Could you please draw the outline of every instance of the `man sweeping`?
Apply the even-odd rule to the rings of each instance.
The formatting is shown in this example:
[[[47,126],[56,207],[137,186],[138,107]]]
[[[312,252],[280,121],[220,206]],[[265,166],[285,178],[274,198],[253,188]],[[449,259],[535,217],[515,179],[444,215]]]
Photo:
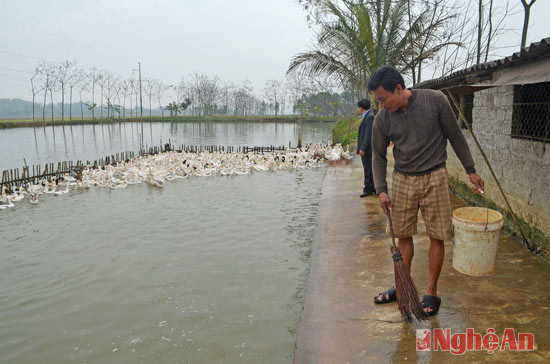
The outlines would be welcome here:
[[[476,174],[474,162],[465,138],[460,129],[452,109],[445,95],[440,90],[406,89],[403,78],[397,70],[390,66],[384,66],[375,71],[368,82],[368,88],[382,108],[375,117],[372,139],[374,184],[382,210],[387,214],[387,210],[391,208],[393,223],[393,227],[403,259],[410,273],[411,265],[414,253],[413,236],[417,231],[418,212],[420,208],[430,241],[429,254],[429,280],[421,305],[428,316],[436,315],[442,302],[436,289],[444,258],[444,241],[452,238],[451,221],[451,205],[448,187],[448,177],[445,163],[447,158],[446,149],[448,139],[475,188],[474,193],[484,189],[484,180]],[[386,152],[390,141],[394,143],[393,152],[395,163],[392,179],[392,187],[391,200],[388,194],[386,179],[387,161]],[[396,301],[396,288],[391,288],[374,298],[375,303],[380,304]]]

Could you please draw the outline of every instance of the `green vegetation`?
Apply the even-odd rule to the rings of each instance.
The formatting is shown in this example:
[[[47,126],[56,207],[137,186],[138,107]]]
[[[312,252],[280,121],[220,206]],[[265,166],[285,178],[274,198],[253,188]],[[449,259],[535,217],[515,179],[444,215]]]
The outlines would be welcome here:
[[[162,117],[127,118],[116,119],[108,118],[98,119],[68,120],[62,121],[60,117],[53,120],[48,120],[44,122],[40,120],[33,121],[32,119],[0,119],[0,129],[23,127],[36,127],[58,125],[75,125],[98,124],[112,124],[120,122],[216,122],[290,122],[288,123],[298,122],[300,118],[305,122],[336,122],[342,119],[338,117],[318,116],[190,116]]]
[[[545,235],[542,231],[530,225],[524,220],[518,216],[518,219],[522,230],[530,244],[534,249],[534,253],[550,263],[550,236]],[[480,194],[474,194],[469,186],[453,177],[449,176],[449,184],[451,191],[463,199],[468,205],[485,207],[485,200]],[[504,225],[503,229],[512,235],[522,238],[518,227],[511,213],[505,208],[495,203],[495,202],[487,198],[487,206],[492,209],[498,211],[503,215],[504,221]]]
[[[189,98],[186,98],[184,102],[178,103],[174,101],[168,104],[164,109],[170,111],[170,117],[173,118],[178,116],[178,112],[184,112],[192,102]]]
[[[320,29],[317,36],[317,43],[312,51],[298,54],[291,60],[287,73],[297,72],[312,77],[331,77],[341,82],[343,88],[352,86],[359,99],[371,95],[367,90],[367,82],[373,71],[384,65],[390,64],[405,73],[420,64],[437,50],[427,47],[429,35],[436,31],[441,24],[432,25],[424,29],[421,25],[425,20],[425,14],[411,13],[410,3],[403,1],[382,0],[374,2],[344,2],[344,4],[330,0],[320,0],[311,5],[315,7]],[[422,54],[417,48],[423,44]]]
[[[332,137],[333,143],[340,143],[344,145],[352,144],[357,142],[358,134],[358,129],[361,122],[361,117],[358,115],[351,115],[334,125],[332,133]],[[351,131],[349,141],[348,140],[348,136],[350,125],[351,121]]]

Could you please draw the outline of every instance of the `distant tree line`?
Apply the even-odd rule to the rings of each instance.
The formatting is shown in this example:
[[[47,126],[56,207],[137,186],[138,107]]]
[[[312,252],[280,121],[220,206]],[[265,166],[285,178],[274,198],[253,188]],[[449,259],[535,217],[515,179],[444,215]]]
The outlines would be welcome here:
[[[239,84],[223,81],[217,76],[212,76],[198,72],[193,72],[178,82],[170,84],[146,77],[141,80],[135,75],[125,78],[108,71],[95,68],[88,70],[80,69],[74,61],[65,60],[59,63],[43,61],[36,66],[29,80],[32,98],[31,106],[9,111],[5,105],[0,111],[0,115],[28,117],[32,116],[33,120],[59,117],[63,120],[88,117],[94,118],[122,118],[157,115],[174,117],[180,115],[206,116],[215,115],[268,115],[299,114],[303,113],[297,104],[312,103],[307,109],[308,114],[334,115],[333,109],[322,107],[323,103],[329,102],[320,93],[332,88],[328,84],[316,85],[309,80],[291,74],[282,80],[267,80],[263,89],[259,93],[255,93],[251,81],[245,80]]]
[[[32,113],[33,105],[31,101],[19,99],[0,99],[0,118],[28,118],[32,117]],[[86,105],[86,101],[81,115],[79,102],[73,102],[71,106],[66,102],[63,107],[66,113],[70,107],[73,111],[73,120],[84,118],[92,118],[92,112]],[[62,106],[61,102],[55,102],[56,99],[54,98],[53,112],[54,118],[62,118]],[[41,115],[43,107],[42,103],[35,103],[34,107],[35,115]],[[151,114],[151,116],[162,116],[161,110],[157,107],[153,107]],[[47,102],[46,109],[47,119],[51,119],[51,104]],[[124,111],[125,115],[129,116],[131,112],[135,115],[135,110],[131,110],[127,107]],[[68,114],[66,114],[64,119],[69,120]],[[109,107],[108,105],[104,105],[107,111]],[[147,109],[147,115],[149,115],[149,110]],[[118,109],[122,115],[123,111]],[[118,115],[117,110],[114,115]],[[95,111],[98,111],[97,106]],[[116,105],[112,105],[114,108]],[[105,116],[107,113],[105,110]]]
[[[297,99],[291,110],[283,114],[290,115],[319,116],[343,116],[355,112],[356,108],[355,104],[351,102],[353,98],[350,92],[335,93],[319,92],[314,94],[304,93]],[[0,99],[0,117],[23,118],[31,117],[33,112],[33,102],[20,99]],[[190,105],[190,98],[178,104],[175,102],[170,102],[162,109],[155,105],[150,109],[146,109],[145,117],[148,116],[157,117],[161,116],[170,117],[175,117],[183,115],[193,115]],[[53,114],[54,118],[62,118],[63,114],[63,109],[68,110],[78,110],[76,118],[92,118],[92,110],[87,106],[80,110],[80,103],[74,102],[71,104],[58,102],[53,104]],[[125,118],[136,116],[135,109],[126,108],[123,110],[116,104],[108,104],[104,107],[112,112],[106,114],[124,115]],[[261,111],[264,107],[271,112],[267,113],[249,114],[252,115],[275,115],[275,108],[273,104],[269,106],[264,100],[265,104],[260,107]],[[234,115],[216,106],[214,112],[207,115]],[[35,102],[34,107],[34,111],[36,115],[40,115],[43,109],[43,105]],[[47,118],[51,118],[52,105],[48,102],[45,109],[49,112]],[[84,105],[89,105],[86,101]],[[73,114],[73,121],[75,117]]]

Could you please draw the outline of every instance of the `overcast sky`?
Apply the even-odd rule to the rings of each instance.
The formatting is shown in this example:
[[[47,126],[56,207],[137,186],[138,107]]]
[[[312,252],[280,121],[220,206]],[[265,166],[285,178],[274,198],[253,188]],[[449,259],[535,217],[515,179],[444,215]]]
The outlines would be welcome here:
[[[193,71],[219,76],[223,80],[238,83],[245,79],[252,81],[255,93],[261,93],[267,79],[283,79],[291,57],[297,53],[307,50],[314,41],[312,31],[308,28],[304,11],[292,0],[115,0],[71,1],[52,0],[46,1],[0,0],[0,98],[21,98],[30,100],[30,84],[24,71],[31,72],[41,59],[52,61],[75,60],[79,67],[87,69],[94,67],[107,70],[123,77],[130,77],[139,60],[142,66],[142,76],[162,80],[167,83],[176,83]],[[550,12],[550,0],[538,0],[533,7],[528,42],[537,41],[550,35],[550,28],[547,17]],[[510,21],[519,31],[516,42],[519,47],[522,12],[518,12]]]

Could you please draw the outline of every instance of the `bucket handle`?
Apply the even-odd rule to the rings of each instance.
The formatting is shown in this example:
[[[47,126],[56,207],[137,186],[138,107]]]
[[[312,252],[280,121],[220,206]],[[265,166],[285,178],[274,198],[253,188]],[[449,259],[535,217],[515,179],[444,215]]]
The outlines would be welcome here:
[[[487,197],[485,195],[483,190],[478,191],[480,192],[483,197],[485,204],[486,211],[487,213],[486,219],[486,223],[485,230],[483,231],[487,231],[488,227],[488,219],[489,213]]]

